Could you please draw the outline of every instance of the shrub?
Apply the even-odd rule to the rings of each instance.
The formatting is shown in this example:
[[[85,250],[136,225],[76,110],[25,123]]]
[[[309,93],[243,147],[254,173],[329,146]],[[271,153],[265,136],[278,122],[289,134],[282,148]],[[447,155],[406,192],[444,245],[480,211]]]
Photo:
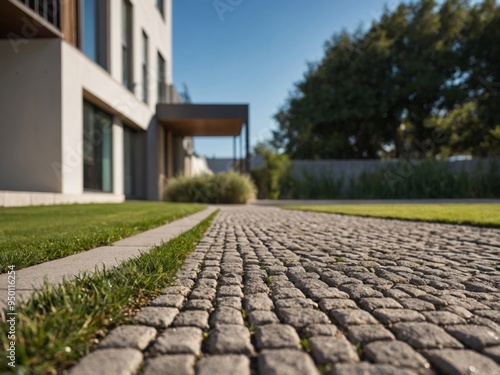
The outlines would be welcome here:
[[[291,162],[286,154],[280,154],[270,146],[262,143],[256,146],[255,149],[256,153],[262,155],[265,160],[264,166],[252,170],[251,173],[252,178],[257,186],[259,199],[277,199],[283,196],[283,192],[289,191]]]
[[[242,204],[255,197],[255,187],[252,182],[247,176],[233,172],[221,173],[213,175],[208,174],[190,177],[182,176],[170,179],[167,184],[164,195],[164,200],[174,202],[212,203],[233,204]]]

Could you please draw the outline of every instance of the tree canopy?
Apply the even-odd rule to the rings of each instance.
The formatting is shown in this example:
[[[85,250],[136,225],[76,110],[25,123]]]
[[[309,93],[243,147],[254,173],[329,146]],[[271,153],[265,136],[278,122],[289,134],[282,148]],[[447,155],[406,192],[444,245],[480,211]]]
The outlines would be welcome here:
[[[273,132],[272,144],[295,159],[328,159],[406,157],[417,151],[427,156],[446,157],[458,154],[485,156],[500,155],[500,8],[494,0],[485,0],[472,6],[468,0],[447,0],[439,5],[435,0],[423,0],[412,3],[402,3],[392,10],[386,8],[380,18],[372,23],[368,29],[360,29],[353,33],[343,32],[336,34],[324,44],[324,57],[318,62],[309,64],[302,80],[297,83],[285,103],[274,116],[279,128]]]

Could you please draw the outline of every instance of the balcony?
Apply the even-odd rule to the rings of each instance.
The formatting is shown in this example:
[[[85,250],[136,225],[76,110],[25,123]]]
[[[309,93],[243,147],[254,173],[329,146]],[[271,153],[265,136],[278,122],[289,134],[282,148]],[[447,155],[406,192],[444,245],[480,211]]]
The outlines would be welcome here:
[[[5,39],[16,39],[21,38],[25,39],[40,38],[62,37],[61,28],[61,0],[0,0],[0,38]]]

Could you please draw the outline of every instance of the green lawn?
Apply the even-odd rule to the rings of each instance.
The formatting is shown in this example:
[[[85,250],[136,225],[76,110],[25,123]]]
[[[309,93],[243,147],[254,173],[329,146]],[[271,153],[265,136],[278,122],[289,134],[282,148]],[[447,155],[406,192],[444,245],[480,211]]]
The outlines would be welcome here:
[[[118,240],[163,224],[199,211],[205,207],[204,205],[149,202],[128,202],[121,204],[103,204],[47,206],[12,208],[0,208],[0,273],[6,272],[8,265],[14,265],[19,269],[84,251],[95,247],[109,244]]]
[[[167,243],[157,247],[137,258],[132,259],[112,269],[84,275],[76,279],[57,286],[46,285],[28,303],[16,305],[16,369],[9,369],[7,354],[11,342],[8,338],[9,326],[6,315],[0,315],[0,347],[2,351],[0,358],[0,373],[4,374],[11,370],[17,374],[60,374],[76,363],[83,356],[95,347],[98,342],[114,327],[131,322],[131,316],[142,306],[161,293],[165,286],[171,284],[176,273],[209,227],[217,213],[216,211],[198,225]]]
[[[500,204],[358,204],[345,204],[345,205],[291,206],[282,207],[288,209],[321,212],[363,216],[377,217],[410,220],[448,223],[465,224],[494,227],[500,227]]]

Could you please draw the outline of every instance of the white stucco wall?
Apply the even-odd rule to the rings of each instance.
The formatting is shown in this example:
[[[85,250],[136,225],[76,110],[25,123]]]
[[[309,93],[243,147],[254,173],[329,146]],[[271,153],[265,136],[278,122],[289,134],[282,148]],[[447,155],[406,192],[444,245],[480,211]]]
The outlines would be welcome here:
[[[61,192],[62,184],[52,166],[61,161],[61,136],[60,132],[61,116],[61,58],[60,41],[56,39],[32,39],[18,46],[18,53],[15,52],[9,40],[0,40],[0,190],[51,192]]]

